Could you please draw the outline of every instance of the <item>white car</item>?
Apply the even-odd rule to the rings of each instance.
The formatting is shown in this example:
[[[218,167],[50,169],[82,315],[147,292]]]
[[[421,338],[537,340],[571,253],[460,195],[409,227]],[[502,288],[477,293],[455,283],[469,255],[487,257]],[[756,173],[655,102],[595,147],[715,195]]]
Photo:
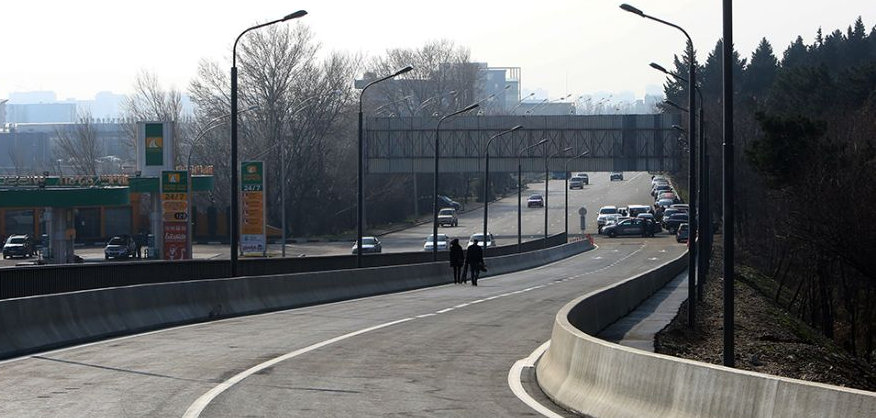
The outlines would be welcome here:
[[[437,245],[438,251],[444,251],[448,249],[449,241],[449,237],[445,234],[437,234]],[[429,252],[433,251],[434,235],[430,234],[426,239],[422,250]]]
[[[470,238],[468,244],[469,246],[474,244],[474,240],[477,240],[479,246],[483,247],[485,243],[484,244],[483,233],[474,233]],[[494,237],[492,233],[487,233],[488,238],[486,243],[486,247],[493,247],[496,245]]]
[[[362,253],[382,253],[382,245],[379,240],[375,237],[362,237]],[[357,244],[355,241],[352,247],[352,254],[357,254]]]
[[[607,215],[615,215],[619,213],[617,206],[604,206],[599,209],[597,218],[598,232],[601,232],[602,227],[606,224]]]

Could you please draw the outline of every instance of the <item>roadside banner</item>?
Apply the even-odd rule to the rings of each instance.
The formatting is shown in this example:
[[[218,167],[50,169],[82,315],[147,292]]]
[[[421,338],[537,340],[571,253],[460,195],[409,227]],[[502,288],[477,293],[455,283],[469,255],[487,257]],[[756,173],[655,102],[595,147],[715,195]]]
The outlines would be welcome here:
[[[187,253],[188,243],[188,172],[183,170],[164,170],[161,174],[161,193],[162,229],[163,259],[168,260],[190,259],[192,255]]]
[[[265,201],[264,191],[265,187],[264,170],[264,161],[249,161],[241,164],[241,221],[241,253],[260,253],[264,256],[267,250],[266,242]]]

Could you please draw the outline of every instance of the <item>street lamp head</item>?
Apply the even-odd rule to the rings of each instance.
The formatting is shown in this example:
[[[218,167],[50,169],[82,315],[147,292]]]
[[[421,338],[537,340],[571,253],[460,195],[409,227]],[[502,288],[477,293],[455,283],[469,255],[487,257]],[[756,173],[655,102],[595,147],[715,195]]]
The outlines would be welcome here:
[[[308,14],[306,10],[300,10],[286,16],[281,20],[284,21],[300,18]]]
[[[563,150],[562,152],[564,153],[572,150],[574,148],[570,147],[568,147],[564,149]]]
[[[510,132],[513,132],[523,128],[523,126],[521,125],[517,125],[510,129]]]
[[[470,105],[458,112],[459,113],[465,113],[470,111],[479,107],[479,104],[474,104]]]
[[[640,10],[628,4],[625,3],[620,5],[620,8],[625,11],[644,17],[644,13]]]
[[[549,140],[546,138],[543,139],[534,145],[538,146],[536,145],[541,145],[547,143]]]
[[[685,112],[689,112],[687,111],[689,110],[683,107],[671,100],[667,99],[665,99],[664,102],[665,104]]]
[[[686,131],[684,128],[676,124],[674,124],[673,126],[672,124],[672,129],[679,131],[683,133],[687,132]]]
[[[667,70],[659,64],[653,62],[649,65],[653,68],[663,73],[668,74],[669,74],[668,70]]]
[[[395,73],[391,76],[393,77],[409,72],[413,70],[413,66],[408,65]]]

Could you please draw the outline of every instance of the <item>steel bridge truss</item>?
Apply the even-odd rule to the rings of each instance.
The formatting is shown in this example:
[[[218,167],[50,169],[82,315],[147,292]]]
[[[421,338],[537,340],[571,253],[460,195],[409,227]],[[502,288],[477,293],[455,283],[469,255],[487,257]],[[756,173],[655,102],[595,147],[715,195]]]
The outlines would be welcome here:
[[[682,151],[678,144],[680,132],[671,127],[681,122],[678,114],[657,114],[651,115],[521,116],[460,116],[442,123],[440,133],[440,172],[474,172],[483,170],[485,145],[490,137],[518,125],[524,126],[520,130],[494,139],[490,146],[491,172],[516,172],[518,151],[545,138],[550,141],[524,153],[520,161],[524,172],[540,172],[545,170],[545,153],[552,155],[570,147],[567,157],[578,155],[586,150],[589,155],[569,162],[569,171],[674,171],[678,169]],[[369,173],[432,173],[434,169],[434,152],[437,117],[381,117],[368,119],[366,129],[366,168]],[[565,158],[555,157],[550,160],[549,171],[564,171]]]

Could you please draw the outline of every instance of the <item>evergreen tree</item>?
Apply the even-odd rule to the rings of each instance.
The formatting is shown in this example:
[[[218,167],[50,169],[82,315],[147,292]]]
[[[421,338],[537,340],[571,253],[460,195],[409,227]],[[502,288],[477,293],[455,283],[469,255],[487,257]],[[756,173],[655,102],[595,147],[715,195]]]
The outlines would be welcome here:
[[[664,85],[664,92],[667,99],[685,107],[688,105],[688,89],[689,83],[681,81],[669,75]],[[688,80],[691,61],[698,69],[698,77],[701,73],[696,58],[696,52],[693,47],[692,43],[688,42],[686,46],[685,53],[682,59],[679,59],[678,55],[674,55],[674,70],[669,70],[678,75]],[[661,105],[661,109],[665,112],[670,113],[675,113],[679,111],[675,108]]]
[[[782,67],[785,68],[789,68],[806,65],[809,60],[807,47],[805,45],[801,36],[798,36],[794,42],[783,52]]]
[[[742,80],[742,91],[744,95],[755,100],[765,97],[776,76],[779,64],[771,45],[766,38],[762,38],[761,42],[752,55],[750,63],[746,68]]]
[[[719,98],[723,95],[723,41],[719,39],[714,49],[709,55],[701,73],[701,78],[702,82],[701,87],[704,96]],[[746,64],[746,60],[740,58],[740,54],[734,48],[732,55],[734,61],[733,68],[733,72],[734,80],[743,80],[743,71]],[[734,87],[735,93],[738,93],[740,86],[740,82],[735,82]]]

